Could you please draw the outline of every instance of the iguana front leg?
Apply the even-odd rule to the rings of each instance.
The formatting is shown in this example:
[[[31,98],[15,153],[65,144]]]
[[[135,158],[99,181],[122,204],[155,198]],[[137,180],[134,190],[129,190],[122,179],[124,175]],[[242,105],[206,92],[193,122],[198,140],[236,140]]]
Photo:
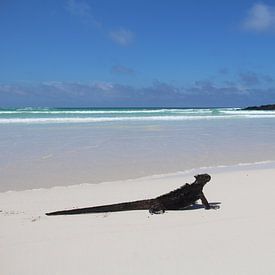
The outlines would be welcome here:
[[[203,205],[204,205],[205,209],[210,209],[211,208],[204,194],[202,193],[204,192],[201,192],[200,197],[201,200]]]

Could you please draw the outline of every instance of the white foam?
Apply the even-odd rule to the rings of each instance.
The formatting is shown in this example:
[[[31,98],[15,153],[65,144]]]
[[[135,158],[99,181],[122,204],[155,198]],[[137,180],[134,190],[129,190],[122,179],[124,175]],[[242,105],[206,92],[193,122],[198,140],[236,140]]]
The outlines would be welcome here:
[[[207,115],[201,116],[202,115],[190,116],[150,116],[140,117],[136,116],[130,117],[131,116],[125,117],[61,117],[39,118],[0,118],[0,124],[36,124],[59,123],[88,123],[105,122],[128,121],[181,121],[204,120],[210,120],[225,119],[256,118],[275,118],[275,112],[274,114],[264,115],[225,115],[211,116]]]
[[[130,114],[163,113],[189,114],[198,114],[205,113],[212,114],[214,110],[215,111],[228,110],[228,111],[233,110],[235,110],[231,108],[229,109],[211,109],[207,108],[203,109],[196,109],[192,108],[186,109],[177,109],[175,108],[171,109],[164,108],[162,109],[130,109],[132,110],[124,109],[126,110],[118,109],[114,109],[96,110],[98,109],[90,110],[81,109],[71,110],[62,110],[40,109],[27,109],[5,110],[0,110],[0,114]]]
[[[263,111],[261,110],[257,111],[253,111],[237,110],[220,110],[220,112],[225,114],[242,115],[275,115],[275,111]]]

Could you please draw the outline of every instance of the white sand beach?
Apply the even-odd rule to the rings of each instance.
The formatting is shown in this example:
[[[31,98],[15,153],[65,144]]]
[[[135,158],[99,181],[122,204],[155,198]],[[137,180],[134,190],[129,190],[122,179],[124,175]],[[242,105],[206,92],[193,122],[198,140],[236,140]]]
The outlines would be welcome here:
[[[230,170],[218,169],[210,172],[212,179],[204,188],[204,192],[210,203],[219,203],[220,209],[205,210],[201,208],[181,211],[170,211],[160,215],[151,215],[146,211],[134,211],[111,213],[47,217],[44,213],[50,211],[99,205],[154,197],[174,189],[188,182],[194,182],[191,174],[186,175],[182,174],[97,184],[84,184],[67,187],[7,192],[0,193],[0,274],[10,275],[55,274],[120,274],[158,274],[275,274],[275,206],[274,202],[275,184],[275,166],[263,167],[259,165],[252,168],[245,166]]]

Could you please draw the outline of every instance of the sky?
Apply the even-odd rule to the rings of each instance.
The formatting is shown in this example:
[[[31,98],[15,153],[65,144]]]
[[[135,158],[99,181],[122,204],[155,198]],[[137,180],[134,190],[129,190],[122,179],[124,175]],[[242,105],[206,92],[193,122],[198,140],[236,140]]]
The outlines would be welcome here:
[[[107,0],[25,0],[0,0],[0,108],[19,107],[171,107],[234,107],[275,103],[275,1],[261,1],[261,2],[245,0],[240,1],[200,0]]]

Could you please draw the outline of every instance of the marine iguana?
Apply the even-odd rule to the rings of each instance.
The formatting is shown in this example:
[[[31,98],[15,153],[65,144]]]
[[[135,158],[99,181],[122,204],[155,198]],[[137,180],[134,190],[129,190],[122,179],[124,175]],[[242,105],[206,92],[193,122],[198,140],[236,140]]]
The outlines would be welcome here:
[[[203,193],[203,188],[206,183],[210,181],[211,177],[207,174],[200,174],[195,176],[195,181],[190,184],[187,183],[179,188],[166,194],[160,196],[152,199],[141,200],[114,204],[84,208],[58,211],[54,212],[47,213],[45,214],[49,216],[56,215],[63,215],[86,214],[91,213],[114,212],[120,211],[139,210],[148,210],[152,214],[159,214],[163,213],[167,210],[176,210],[183,209],[191,205],[195,204],[196,201],[200,199],[206,210],[211,208],[206,198]]]

